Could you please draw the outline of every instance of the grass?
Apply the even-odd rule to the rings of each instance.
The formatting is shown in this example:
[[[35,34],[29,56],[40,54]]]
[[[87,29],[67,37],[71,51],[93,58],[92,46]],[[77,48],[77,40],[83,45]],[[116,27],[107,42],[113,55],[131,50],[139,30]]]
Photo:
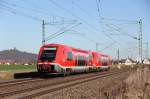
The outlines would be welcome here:
[[[131,72],[129,77],[123,81],[122,82],[121,86],[118,86],[120,87],[115,89],[111,92],[110,90],[110,94],[108,90],[108,97],[107,94],[104,96],[107,97],[106,99],[150,99],[150,66],[149,68],[147,67],[141,68],[143,67],[138,67],[140,68],[137,68],[136,72]],[[113,97],[113,92],[115,92],[116,90],[117,94],[116,96],[115,94],[115,98],[113,98],[114,96]]]
[[[22,65],[0,65],[0,71],[20,71],[27,70],[31,70],[35,71],[36,69],[36,65],[30,65],[26,66]]]

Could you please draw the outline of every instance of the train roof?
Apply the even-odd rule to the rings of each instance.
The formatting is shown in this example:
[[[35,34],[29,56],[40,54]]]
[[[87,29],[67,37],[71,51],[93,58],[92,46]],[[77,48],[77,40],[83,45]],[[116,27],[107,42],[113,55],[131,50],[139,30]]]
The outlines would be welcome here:
[[[94,51],[91,52],[97,54],[98,54],[104,57],[111,57],[109,55],[98,52]]]
[[[74,48],[66,45],[60,44],[56,44],[52,43],[50,44],[46,44],[41,47],[54,46],[58,46],[67,47],[73,49],[75,51],[84,53],[88,53],[89,51],[83,50],[78,48]],[[104,57],[111,57],[109,55],[100,53],[93,51],[91,51],[93,53],[99,54],[100,55]]]
[[[77,48],[75,48],[65,45],[61,44],[57,44],[51,43],[53,44],[46,44],[41,47],[55,46],[59,46],[66,47],[73,49],[75,51],[86,53],[88,52],[88,51]]]
[[[68,47],[68,46],[61,44],[56,44],[52,43],[50,44],[45,44],[41,47],[53,46],[61,46]]]

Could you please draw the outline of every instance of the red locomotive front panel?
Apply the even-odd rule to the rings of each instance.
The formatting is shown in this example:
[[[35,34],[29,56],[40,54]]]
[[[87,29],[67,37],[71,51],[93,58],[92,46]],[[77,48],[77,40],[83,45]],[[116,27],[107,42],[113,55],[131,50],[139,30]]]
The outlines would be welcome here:
[[[54,67],[52,63],[55,63],[56,58],[57,48],[55,47],[50,46],[52,47],[45,47],[45,46],[41,48],[38,59],[38,71],[41,72],[47,71],[48,72],[55,72]]]

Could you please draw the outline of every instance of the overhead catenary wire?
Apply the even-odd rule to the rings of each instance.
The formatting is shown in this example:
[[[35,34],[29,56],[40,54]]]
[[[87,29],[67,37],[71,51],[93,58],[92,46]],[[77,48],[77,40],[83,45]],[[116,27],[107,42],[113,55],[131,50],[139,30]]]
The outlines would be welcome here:
[[[100,0],[96,0],[97,10],[99,19],[99,23],[102,28],[102,33],[103,33],[110,39],[114,42],[115,41],[116,42],[111,36],[106,33],[105,33],[103,29],[104,29],[103,24],[103,22],[101,20],[101,13],[103,12],[100,12],[100,5],[101,1]]]
[[[17,4],[13,2],[14,3],[10,2],[12,3],[5,1],[3,1],[2,6],[6,6],[10,8],[11,9],[16,10],[17,14],[18,12],[23,14],[24,13],[24,14],[32,17],[34,16],[25,13],[24,12],[25,10],[28,11],[36,12],[36,13],[41,15],[44,16],[46,15],[48,17],[55,17],[53,16],[57,17],[56,16],[64,20],[64,19],[68,19],[69,18],[65,18],[61,16],[59,16],[55,14],[53,14],[51,15],[47,9],[40,7],[36,5],[31,2],[29,3],[28,4],[32,3],[31,4],[32,5],[36,6],[35,7],[35,9],[34,9],[30,7],[31,8],[23,6]],[[19,11],[16,9],[23,9],[24,11]],[[40,19],[41,22],[42,19],[35,17],[34,18]],[[26,2],[23,0],[22,0],[22,1]]]
[[[59,17],[57,18],[69,19],[73,19],[71,18],[64,17],[55,13],[44,7],[42,7],[34,3],[29,0],[20,0],[23,2],[38,10],[40,10],[38,11],[49,16],[53,17],[54,19],[54,17],[56,18]]]
[[[134,23],[134,24],[139,23],[139,22],[135,20],[131,20],[121,19],[109,18],[101,17],[102,21],[103,20],[115,21],[122,22],[128,22],[128,24],[131,23],[131,24]]]
[[[48,39],[51,38],[55,36],[66,29],[66,28],[70,26],[70,24],[69,24],[65,27],[60,28],[57,32],[56,32],[47,37],[46,40],[46,41],[50,40]]]
[[[101,0],[100,2],[100,0],[96,0],[97,9],[99,18],[101,18],[100,7]]]
[[[63,7],[57,3],[52,0],[48,0],[57,7],[61,9],[62,10],[63,10],[68,13],[74,17],[78,18],[80,20],[94,31],[93,34],[94,32],[97,36],[97,32],[100,31],[92,25],[90,24],[86,21],[82,19],[78,16],[73,13],[69,10]],[[111,36],[103,32],[102,34],[106,36],[107,38],[113,40],[111,41],[116,42]]]
[[[77,4],[74,2],[74,5],[77,7],[81,10],[83,11],[81,12],[83,12],[89,16],[92,16],[88,13],[87,12],[87,11],[83,9]],[[99,8],[100,4],[100,0],[96,0],[97,6],[98,10],[97,8],[99,17],[100,19],[100,6]],[[86,37],[85,35],[84,38],[92,42],[97,43],[97,42],[91,39]],[[113,42],[113,43],[109,44],[112,45],[114,44],[114,42],[115,42],[117,42],[113,40]],[[109,45],[108,46],[107,45],[104,49],[110,48],[108,47]],[[105,34],[108,36],[110,35]],[[111,39],[113,38],[108,37]],[[82,34],[82,36],[83,36],[83,35]]]
[[[120,28],[119,28],[113,24],[109,25],[110,24],[106,24],[106,26],[113,29],[123,35],[125,35],[134,39],[139,40],[140,38],[133,36],[126,32],[125,32]],[[115,28],[111,26],[111,25],[115,26]]]
[[[102,11],[100,12],[99,8],[100,9],[101,0],[96,0],[96,5],[97,5],[97,12],[98,12],[98,15],[100,20],[100,24],[102,28],[102,32],[105,32],[104,30],[104,23],[103,23],[103,20],[109,20],[109,21],[117,21],[117,22],[121,22],[122,25],[124,21],[124,24],[137,24],[138,22],[134,20],[134,21],[131,21],[132,20],[114,19],[114,18],[104,18],[104,17],[102,17]],[[115,44],[115,43],[118,43],[120,45],[123,46],[122,44],[114,39],[114,38],[113,38],[108,34],[106,32],[107,36],[114,41],[112,42],[112,45],[111,44],[105,47],[103,50],[105,50],[106,48],[109,48],[109,46],[111,47],[113,45],[113,42],[116,42],[114,43]],[[138,38],[134,37],[134,39],[138,39]],[[133,38],[133,36],[130,35]],[[128,35],[128,34],[125,34]],[[125,23],[126,22],[126,23]],[[116,30],[115,30],[116,31]],[[110,45],[111,45],[111,46]]]
[[[87,12],[89,11],[87,11],[79,5],[77,3],[73,2],[73,4],[76,8],[80,9],[80,11],[84,12],[87,16],[94,17],[89,13]]]
[[[63,7],[57,3],[53,0],[49,0],[50,4],[51,3],[62,10],[68,13],[74,17],[75,17],[82,21],[82,23],[83,23],[92,29],[94,34],[98,35],[99,36],[97,32],[99,32],[99,30],[95,27],[86,21],[75,14],[73,13],[69,10]],[[104,35],[110,39],[107,34],[104,33],[103,35]]]
[[[142,54],[142,19],[139,20],[141,21],[133,20],[126,20],[118,19],[108,18],[106,19],[106,18],[102,20],[107,20],[114,22],[114,21],[121,22],[122,25],[122,22],[127,22],[123,24],[138,24],[139,26],[139,37],[132,36],[132,35],[126,32],[120,30],[122,29],[117,27],[118,26],[113,25],[113,28],[111,25],[113,24],[109,25],[111,24],[106,24],[107,27],[112,28],[118,32],[120,32],[120,34],[125,35],[136,40],[138,40],[139,44],[138,43],[139,47],[139,60],[137,61],[142,62],[142,57],[143,59]]]
[[[112,42],[107,46],[100,50],[100,52],[101,52],[111,47],[118,42],[115,41],[113,42]]]
[[[10,7],[6,5],[0,4],[1,10],[3,10],[9,12],[13,14],[19,15],[24,17],[29,18],[36,21],[41,22],[42,22],[42,19],[39,18],[25,13],[20,11],[17,11],[17,9]]]
[[[106,35],[108,38],[112,40],[112,42],[118,42],[116,40],[112,38],[109,34],[105,33],[104,29],[103,22],[101,19],[102,14],[101,16],[102,12],[102,10],[100,13],[100,8],[101,0],[96,0],[97,10],[99,19],[99,23],[102,29],[102,33]],[[104,49],[109,48],[109,45],[104,48]],[[112,45],[116,43],[111,43]],[[110,45],[110,47],[111,47],[111,46]]]
[[[85,39],[94,43],[94,44],[98,42],[96,41],[95,40],[88,37],[83,33],[81,33],[75,30],[70,30],[74,32],[74,34],[77,34],[81,36]],[[105,43],[101,43],[99,44],[103,44]],[[72,32],[71,34],[73,34]]]
[[[43,16],[44,15],[46,15],[48,18],[50,15],[50,14],[43,12],[45,11],[39,11],[41,10],[34,9],[30,7],[26,7],[19,5],[15,3],[11,3],[6,1],[3,1],[3,5],[4,3],[5,5],[13,7],[17,9],[24,9],[22,10],[26,11],[30,12],[28,11],[36,12],[36,14],[39,14]]]
[[[83,23],[79,23],[77,24],[76,24],[70,27],[59,33],[57,33],[57,34],[46,39],[46,41],[47,41],[54,38],[58,37],[58,36],[63,34],[68,31],[80,25],[81,24]]]

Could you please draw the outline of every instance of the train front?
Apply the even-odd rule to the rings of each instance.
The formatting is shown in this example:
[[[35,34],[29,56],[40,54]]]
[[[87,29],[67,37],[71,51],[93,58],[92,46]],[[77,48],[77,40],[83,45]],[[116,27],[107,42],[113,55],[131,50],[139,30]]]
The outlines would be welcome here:
[[[61,72],[61,68],[60,70],[59,66],[57,66],[56,59],[56,55],[59,47],[55,45],[47,45],[46,47],[46,45],[42,47],[41,46],[40,51],[38,56],[38,60],[37,67],[38,72],[46,72],[53,73],[57,73]]]

